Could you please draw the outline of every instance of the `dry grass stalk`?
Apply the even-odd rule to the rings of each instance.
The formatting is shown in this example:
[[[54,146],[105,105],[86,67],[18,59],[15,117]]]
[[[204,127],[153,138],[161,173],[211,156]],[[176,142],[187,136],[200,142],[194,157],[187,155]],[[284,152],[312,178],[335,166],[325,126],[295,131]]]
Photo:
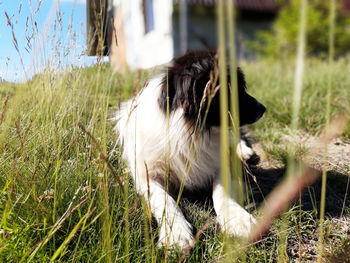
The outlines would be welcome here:
[[[72,209],[68,209],[62,216],[55,224],[50,232],[44,239],[39,242],[33,247],[22,257],[21,262],[27,262],[26,260],[28,257],[28,262],[32,260],[37,251],[49,241],[54,235],[63,225],[66,219],[86,203],[89,199],[88,195],[84,195],[80,202],[74,207]],[[90,211],[93,211],[97,208],[92,208],[94,209]]]
[[[206,223],[198,230],[193,239],[192,244],[192,245],[187,247],[183,252],[181,256],[178,261],[178,263],[180,263],[184,262],[186,258],[191,251],[192,247],[197,243],[200,237],[203,233],[205,231],[209,228],[212,222],[211,218],[210,220],[209,218]]]
[[[3,103],[3,107],[2,107],[3,109],[0,115],[0,125],[4,122],[6,114],[8,108],[9,96],[6,96]]]
[[[122,192],[124,190],[124,186],[122,180],[114,170],[113,166],[109,161],[100,144],[94,136],[88,131],[86,129],[81,123],[78,123],[78,127],[91,139],[96,148],[100,151],[99,156],[100,160],[102,160],[107,166],[114,178],[121,188]]]

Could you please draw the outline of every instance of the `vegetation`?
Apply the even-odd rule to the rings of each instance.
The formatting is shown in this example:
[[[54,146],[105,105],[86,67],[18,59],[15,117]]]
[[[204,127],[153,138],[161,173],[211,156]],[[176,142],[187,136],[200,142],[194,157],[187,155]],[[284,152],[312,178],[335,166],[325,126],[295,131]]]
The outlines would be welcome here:
[[[251,42],[250,45],[259,55],[266,57],[278,57],[282,56],[287,58],[294,55],[296,52],[298,38],[300,13],[300,0],[288,1],[288,4],[282,8],[272,26],[272,30],[265,31],[261,31],[257,34],[258,42]],[[329,41],[330,5],[330,1],[316,0],[308,2],[307,15],[307,44],[306,51],[309,55],[326,56],[328,51]],[[338,0],[336,8],[337,17],[336,15],[334,38],[335,40],[335,56],[341,56],[347,54],[350,43],[350,32],[348,26],[350,22],[350,17],[341,11],[341,4]]]
[[[143,198],[136,193],[128,170],[124,164],[113,127],[115,123],[111,120],[119,102],[131,97],[141,88],[151,72],[141,71],[115,75],[105,64],[58,73],[47,71],[35,76],[31,81],[23,83],[0,82],[0,262],[215,262],[219,261],[263,262],[312,261],[347,262],[350,239],[350,200],[349,196],[350,174],[350,123],[340,138],[331,141],[327,158],[317,153],[317,138],[325,128],[328,118],[333,119],[336,115],[349,116],[350,110],[349,73],[349,58],[333,60],[333,52],[329,52],[329,63],[316,59],[306,60],[303,71],[303,37],[297,39],[297,34],[305,32],[297,26],[302,22],[299,15],[304,8],[297,0],[281,11],[272,32],[262,34],[263,45],[257,46],[266,57],[285,56],[279,61],[266,59],[261,61],[246,62],[241,65],[246,74],[249,92],[258,98],[268,109],[264,117],[250,128],[255,147],[261,158],[259,166],[245,166],[247,208],[258,218],[265,199],[291,166],[291,157],[296,158],[295,172],[303,170],[304,163],[314,168],[327,170],[328,178],[325,198],[321,198],[321,181],[308,186],[288,210],[273,222],[270,232],[256,243],[245,245],[239,240],[224,236],[217,226],[210,198],[195,203],[184,199],[180,204],[197,232],[196,246],[192,250],[176,251],[157,247],[157,227]],[[329,10],[324,1],[316,0],[309,3],[307,25],[307,52],[315,54],[333,50],[333,42],[328,36],[329,25],[333,24],[331,17],[326,19]],[[336,55],[344,54],[350,38],[345,26],[349,19],[338,15],[334,32],[330,30],[330,36],[334,34]],[[291,129],[293,96],[297,80],[303,80],[301,105],[293,108],[298,110],[298,127]],[[225,32],[225,20],[232,33],[233,7],[224,10],[220,4],[221,38]],[[14,46],[21,57],[15,30],[16,17],[5,13],[6,21],[11,30]],[[57,52],[57,62],[61,67],[63,45],[60,38],[53,37],[52,46]],[[61,13],[57,11],[54,30],[54,36],[63,27]],[[296,74],[294,63],[289,57],[299,53]],[[234,49],[233,34],[228,34],[230,50]],[[225,51],[224,36],[221,40],[221,52]],[[325,221],[321,208],[324,202],[326,210]],[[35,13],[39,11],[41,4],[39,0]],[[32,32],[28,23],[25,32]],[[327,100],[329,87],[332,99]],[[22,12],[20,4],[17,16]],[[230,52],[232,61],[235,52]],[[34,35],[27,38],[28,43]]]
[[[108,121],[118,106],[118,102],[132,96],[139,89],[150,72],[129,73],[121,75],[112,73],[104,64],[89,68],[78,69],[58,74],[47,72],[24,84],[0,83],[1,104],[0,109],[0,262],[7,262],[92,262],[208,262],[232,257],[242,250],[233,238],[233,249],[229,251],[223,245],[224,238],[215,224],[210,202],[205,206],[187,201],[182,204],[190,221],[201,234],[193,251],[167,251],[156,247],[157,227],[152,220],[142,198],[136,194],[126,168],[123,164],[112,121]],[[291,63],[282,64],[269,61],[242,64],[246,74],[250,93],[256,96],[266,105],[268,110],[265,116],[251,128],[254,136],[266,153],[269,160],[279,160],[277,167],[265,162],[260,168],[252,167],[247,175],[249,181],[253,212],[284,172],[284,164],[287,154],[287,142],[283,139],[285,135],[290,135],[291,103],[294,70]],[[284,220],[279,219],[274,223],[270,234],[260,241],[246,248],[246,262],[275,262],[287,255],[290,259],[315,260],[317,256],[319,185],[317,184],[307,190],[304,198],[287,211],[283,216],[288,222],[286,241],[280,238]],[[350,170],[349,166],[332,167],[329,179],[325,228],[325,257],[343,259],[349,245],[349,195],[347,187]],[[300,117],[300,128],[297,132],[303,135],[316,135],[324,128],[327,65],[317,60],[308,60],[306,64],[304,87]],[[343,112],[348,115],[350,111],[348,61],[344,59],[334,63],[334,84],[332,88],[332,114]],[[307,155],[307,147],[300,145],[297,158],[302,159]],[[349,127],[340,142],[349,145],[350,131]]]

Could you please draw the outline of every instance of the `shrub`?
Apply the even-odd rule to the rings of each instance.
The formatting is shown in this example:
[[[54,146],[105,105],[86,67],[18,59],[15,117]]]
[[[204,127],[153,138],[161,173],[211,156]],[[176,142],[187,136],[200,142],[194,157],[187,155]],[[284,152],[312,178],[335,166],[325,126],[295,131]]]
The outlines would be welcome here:
[[[300,0],[294,0],[287,3],[280,11],[270,31],[260,31],[256,34],[259,41],[249,43],[252,49],[259,55],[266,57],[273,57],[278,56],[289,57],[295,54],[297,45],[300,14]],[[309,55],[325,56],[328,50],[329,40],[329,27],[330,17],[329,13],[330,8],[329,1],[319,0],[314,0],[309,2],[307,10],[307,23],[306,27],[307,33],[307,41],[306,50]],[[340,56],[346,54],[350,45],[350,17],[345,14],[338,1],[336,8],[336,12],[335,31],[334,35],[335,41],[335,55]]]

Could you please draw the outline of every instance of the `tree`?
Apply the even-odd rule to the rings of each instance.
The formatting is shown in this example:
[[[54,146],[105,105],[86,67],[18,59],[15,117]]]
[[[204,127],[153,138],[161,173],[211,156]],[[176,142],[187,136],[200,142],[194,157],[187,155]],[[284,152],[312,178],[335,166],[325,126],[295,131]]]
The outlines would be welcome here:
[[[253,43],[249,43],[252,49],[256,51],[258,55],[269,57],[281,56],[285,57],[289,57],[294,55],[296,51],[298,37],[300,13],[300,0],[292,0],[281,9],[270,31],[259,31],[257,34],[258,41]],[[308,2],[307,17],[307,53],[310,55],[324,56],[328,51],[329,39],[329,27],[330,17],[329,13],[330,7],[330,1],[318,0],[314,0]],[[341,5],[337,1],[336,10],[335,32],[334,36],[335,40],[335,52],[336,56],[344,55],[349,52],[350,42],[350,19],[341,9]]]

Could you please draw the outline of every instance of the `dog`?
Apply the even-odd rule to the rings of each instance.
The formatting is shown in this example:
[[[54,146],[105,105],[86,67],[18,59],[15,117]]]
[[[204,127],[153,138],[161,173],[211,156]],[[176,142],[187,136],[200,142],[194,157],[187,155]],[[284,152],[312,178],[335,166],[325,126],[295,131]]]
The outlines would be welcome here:
[[[126,161],[134,180],[137,192],[145,198],[159,227],[158,246],[177,247],[183,248],[193,245],[193,238],[192,227],[185,217],[171,193],[185,190],[190,192],[201,189],[212,189],[212,196],[214,209],[217,215],[217,219],[222,229],[232,236],[247,237],[256,221],[253,217],[232,198],[226,195],[220,180],[220,104],[219,95],[220,91],[217,56],[215,52],[203,51],[189,53],[174,60],[172,65],[167,68],[165,72],[151,79],[135,97],[121,104],[115,118],[117,122],[116,129],[123,151],[122,156]],[[237,67],[237,81],[239,104],[239,117],[241,125],[254,123],[262,117],[265,111],[265,107],[246,92],[246,84],[244,75],[241,69]],[[247,160],[255,153],[243,139],[239,144],[237,152],[242,159]],[[230,75],[227,82],[230,83]]]

